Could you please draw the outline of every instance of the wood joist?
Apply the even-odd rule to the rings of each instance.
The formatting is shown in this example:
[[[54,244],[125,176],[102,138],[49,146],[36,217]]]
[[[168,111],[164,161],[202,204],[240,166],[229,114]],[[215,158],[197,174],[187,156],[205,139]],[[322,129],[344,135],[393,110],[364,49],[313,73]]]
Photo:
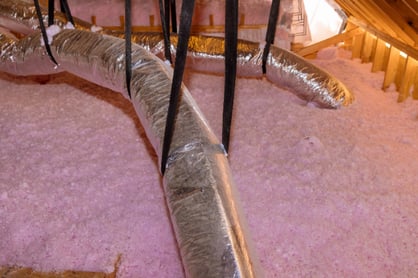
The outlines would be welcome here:
[[[370,69],[374,72],[381,71],[385,72],[384,78],[382,86],[382,90],[387,90],[393,83],[399,93],[398,100],[400,103],[410,96],[418,100],[418,62],[417,58],[407,54],[402,50],[369,32],[365,31],[353,37],[351,44],[346,44],[345,46],[352,50],[352,58],[361,59],[362,62],[368,63],[372,63],[372,68]]]
[[[349,17],[349,22],[354,25],[360,27],[365,31],[364,34],[356,34],[351,41],[346,41],[353,52],[353,58],[359,58],[364,62],[373,62],[372,71],[384,70],[385,76],[382,88],[384,90],[394,83],[399,93],[398,101],[402,101],[412,94],[413,98],[418,99],[418,0],[335,0]]]
[[[297,50],[296,52],[302,56],[308,57],[323,48],[340,43],[344,43],[344,48],[351,50],[353,58],[361,59],[362,63],[372,63],[372,72],[384,71],[385,75],[381,89],[385,90],[394,84],[399,94],[398,101],[402,101],[411,96],[418,100],[418,0],[335,0],[349,16],[346,29],[343,33],[322,41]]]
[[[378,37],[381,34],[372,30],[367,30],[349,23],[349,26],[345,32],[325,40],[300,49],[296,53],[302,56],[308,57],[323,48],[343,43],[344,48],[351,50],[353,59],[359,59],[364,63],[372,63],[372,72],[385,71],[382,90],[387,90],[393,83],[399,93],[398,101],[401,102],[410,96],[418,100],[418,52],[417,50],[386,35]]]
[[[353,17],[367,25],[396,39],[413,47],[418,47],[418,2],[415,0],[335,0],[345,12],[349,16]]]

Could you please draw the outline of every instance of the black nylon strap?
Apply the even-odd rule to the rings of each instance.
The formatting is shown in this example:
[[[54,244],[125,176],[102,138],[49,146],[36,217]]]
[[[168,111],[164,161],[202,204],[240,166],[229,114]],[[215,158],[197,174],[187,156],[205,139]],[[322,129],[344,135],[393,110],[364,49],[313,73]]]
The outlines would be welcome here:
[[[132,72],[132,46],[131,37],[132,31],[131,10],[131,0],[125,0],[125,22],[124,26],[125,30],[125,68],[126,86],[129,98],[131,99],[131,85],[130,87]]]
[[[44,26],[43,18],[40,6],[38,0],[34,0],[35,7],[38,19],[39,19],[39,23],[43,40],[45,45],[45,50],[46,48],[47,53],[51,60],[55,65],[59,65],[58,64],[52,54],[52,52],[49,44],[48,37],[46,31],[45,24]]]
[[[176,2],[175,0],[171,0],[171,4],[170,7],[171,13],[172,31],[173,33],[177,33],[177,21],[176,6]],[[167,1],[169,0],[165,0]]]
[[[170,31],[170,8],[171,4],[170,0],[164,0],[164,22],[166,26],[166,31],[167,29],[169,33]]]
[[[172,84],[167,117],[162,151],[161,166],[161,173],[164,175],[173,134],[175,121],[177,113],[179,99],[180,97],[180,90],[182,82],[188,47],[188,43],[189,39],[194,6],[194,0],[190,0],[188,1],[183,1],[181,10],[180,21],[180,28],[178,38],[178,42],[176,54],[176,59],[174,67],[173,79]]]
[[[54,24],[54,9],[55,11],[54,7],[55,1],[53,0],[48,0],[48,26],[50,26]]]
[[[223,114],[222,135],[222,143],[227,153],[229,149],[230,133],[232,118],[236,76],[237,58],[237,48],[238,26],[238,0],[227,0],[225,10],[225,71],[224,94]]]
[[[73,26],[75,26],[74,22],[69,6],[67,2],[67,0],[60,0],[60,4],[61,10],[65,15],[67,19],[67,20],[71,22]]]
[[[266,65],[267,59],[270,49],[270,45],[274,43],[276,28],[279,12],[280,0],[273,0],[271,6],[269,18],[268,26],[266,34],[266,42],[263,53],[262,60],[262,68],[264,75],[266,72]]]
[[[166,29],[170,31],[170,17],[171,19],[171,30],[173,33],[177,33],[177,29],[176,8],[176,1],[174,0],[164,0],[165,19]]]
[[[163,31],[164,41],[164,53],[165,59],[169,61],[171,65],[172,63],[170,48],[170,43],[171,45],[170,38],[169,15],[169,0],[165,0],[165,3],[163,3],[163,0],[159,0],[159,6],[161,23]]]

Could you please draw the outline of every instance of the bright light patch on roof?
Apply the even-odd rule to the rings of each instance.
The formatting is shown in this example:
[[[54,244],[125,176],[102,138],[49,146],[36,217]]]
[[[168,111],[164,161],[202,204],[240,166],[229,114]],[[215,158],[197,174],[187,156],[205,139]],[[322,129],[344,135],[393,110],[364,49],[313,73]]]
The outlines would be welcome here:
[[[311,36],[311,43],[315,43],[333,36],[339,33],[342,25],[344,21],[341,17],[329,3],[325,0],[304,0],[304,4],[308,19]]]

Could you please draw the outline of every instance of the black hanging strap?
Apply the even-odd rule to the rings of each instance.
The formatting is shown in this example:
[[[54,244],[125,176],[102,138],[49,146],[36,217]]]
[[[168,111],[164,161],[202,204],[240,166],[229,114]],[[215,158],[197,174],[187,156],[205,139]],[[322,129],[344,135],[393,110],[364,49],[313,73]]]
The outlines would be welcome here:
[[[131,0],[125,0],[125,21],[124,25],[125,33],[125,69],[126,85],[129,98],[131,99],[131,88],[130,83],[131,85],[132,67],[132,47],[131,36],[132,32],[131,7]]]
[[[60,4],[61,10],[65,15],[67,19],[67,20],[71,22],[73,26],[75,26],[74,22],[69,6],[67,2],[67,0],[60,0]]]
[[[234,98],[236,74],[237,58],[237,47],[238,25],[238,0],[227,0],[225,10],[225,72],[224,95],[223,113],[222,136],[222,143],[226,152],[228,152],[229,146],[231,124]]]
[[[276,28],[279,12],[280,0],[272,0],[267,31],[266,36],[266,43],[264,49],[262,60],[262,68],[264,75],[266,72],[266,65],[267,59],[270,49],[270,45],[274,43]]]
[[[52,62],[56,65],[58,65],[58,64],[52,54],[52,52],[49,44],[48,37],[46,31],[45,25],[44,25],[42,13],[40,5],[38,0],[34,0],[35,7],[37,15],[39,22],[40,27],[42,36],[45,46],[46,51]]]
[[[164,23],[166,27],[166,31],[167,30],[169,34],[170,32],[170,8],[171,4],[170,0],[164,0]]]
[[[55,1],[53,0],[48,0],[48,26],[50,26],[54,24],[54,7]]]
[[[175,118],[176,118],[181,86],[187,54],[188,44],[189,39],[194,6],[194,0],[187,1],[183,1],[181,10],[180,21],[180,28],[178,38],[178,42],[176,54],[176,59],[174,69],[172,85],[167,116],[163,145],[161,163],[161,171],[164,176],[170,147],[174,130]]]
[[[175,0],[171,0],[171,4],[170,7],[171,13],[172,31],[173,33],[177,33],[177,18],[176,9],[176,2]],[[165,0],[168,1],[170,0]]]
[[[172,64],[170,48],[170,38],[169,17],[169,0],[165,0],[163,4],[163,0],[159,0],[160,18],[163,31],[164,41],[164,53],[165,59],[169,61]]]

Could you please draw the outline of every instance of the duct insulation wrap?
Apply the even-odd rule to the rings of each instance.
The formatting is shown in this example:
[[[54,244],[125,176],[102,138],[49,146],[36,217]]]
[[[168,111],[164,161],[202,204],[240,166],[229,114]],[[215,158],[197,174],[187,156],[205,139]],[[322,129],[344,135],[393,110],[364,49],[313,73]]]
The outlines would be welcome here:
[[[223,149],[209,128],[190,95],[183,85],[180,105],[164,181],[166,197],[186,273],[190,277],[252,277],[256,275],[257,269],[254,257],[249,250],[232,183],[230,171]],[[0,35],[1,59],[0,70],[18,75],[49,74],[61,71],[68,71],[90,81],[122,93],[127,97],[125,80],[124,47],[123,34],[103,29],[100,34],[85,31],[65,30],[54,36],[51,47],[59,66],[55,66],[50,60],[41,44],[40,34],[34,31],[39,27],[33,5],[21,0],[1,0],[0,5],[0,25],[16,33],[32,34],[19,41],[9,34]],[[136,33],[132,37],[133,41],[142,46],[133,45],[133,76],[131,81],[132,101],[149,139],[160,159],[171,82],[172,70],[149,52],[163,57],[163,40],[161,34]],[[351,103],[354,98],[347,88],[332,76],[300,57],[283,49],[272,47],[268,58],[267,77],[277,85],[289,87],[292,92],[321,107],[334,108]],[[192,36],[189,43],[188,56],[188,66],[200,71],[224,73],[224,38]],[[242,76],[262,77],[261,60],[263,48],[258,43],[238,41],[238,73]],[[76,20],[76,29],[93,30],[91,24]],[[55,23],[62,28],[66,22],[62,14],[55,12]],[[178,38],[172,35],[171,50],[174,57]],[[48,15],[43,11],[45,22]]]
[[[224,150],[209,127],[187,89],[183,85],[181,100],[175,126],[164,182],[165,195],[187,277],[255,277],[254,258],[248,249],[247,238],[244,233],[235,191]],[[58,69],[50,60],[41,44],[41,35],[37,32],[17,41],[4,35],[0,35],[1,51],[1,58],[0,70],[17,75],[39,74],[39,69],[43,74],[67,71],[87,80],[122,93],[127,98],[124,59],[124,40],[110,36],[79,30],[63,30],[53,37],[51,45],[52,52],[59,65]],[[133,72],[131,84],[132,102],[143,125],[149,139],[160,158],[171,87],[172,69],[153,55],[139,46],[133,45],[132,50]]]
[[[337,108],[341,106],[351,104],[355,98],[348,88],[332,75],[301,57],[287,50],[272,46],[267,61],[267,79],[281,87],[286,87],[293,93],[310,103],[322,108]],[[196,35],[192,35],[189,40],[187,66],[198,71],[224,74],[224,38]],[[39,24],[33,5],[20,0],[2,0],[0,4],[0,24],[16,32],[24,30],[24,34],[30,33],[31,30],[37,29]],[[245,77],[263,77],[261,68],[263,51],[264,47],[258,43],[242,40],[238,40],[238,50],[237,75]],[[156,33],[133,33],[132,41],[161,58],[164,58],[164,44],[162,34]],[[75,18],[76,29],[93,30],[93,25]],[[55,12],[54,22],[59,26],[65,26],[66,20],[62,13]],[[174,59],[178,39],[176,35],[172,33],[170,48]],[[103,29],[101,33],[123,38],[123,32]],[[47,11],[43,10],[44,21],[47,22]]]
[[[313,64],[304,58],[284,49],[273,46],[271,46],[267,61],[267,71],[266,75],[267,79],[278,86],[287,88],[294,94],[310,103],[323,108],[338,108],[341,106],[347,106],[353,102],[354,97],[350,90],[341,82],[329,73]],[[191,35],[189,40],[187,61],[186,66],[196,71],[220,74],[224,74],[224,38],[214,37],[199,35]],[[264,47],[258,43],[242,40],[238,40],[237,75],[243,77],[261,78],[263,76],[262,69],[262,59]],[[164,44],[162,34],[156,33],[134,33],[131,38],[136,44],[140,45],[162,59],[164,56]],[[175,59],[175,55],[178,38],[176,34],[171,34],[171,49],[173,61]],[[104,32],[113,36],[119,37],[123,38],[124,34],[120,32],[104,30]]]

